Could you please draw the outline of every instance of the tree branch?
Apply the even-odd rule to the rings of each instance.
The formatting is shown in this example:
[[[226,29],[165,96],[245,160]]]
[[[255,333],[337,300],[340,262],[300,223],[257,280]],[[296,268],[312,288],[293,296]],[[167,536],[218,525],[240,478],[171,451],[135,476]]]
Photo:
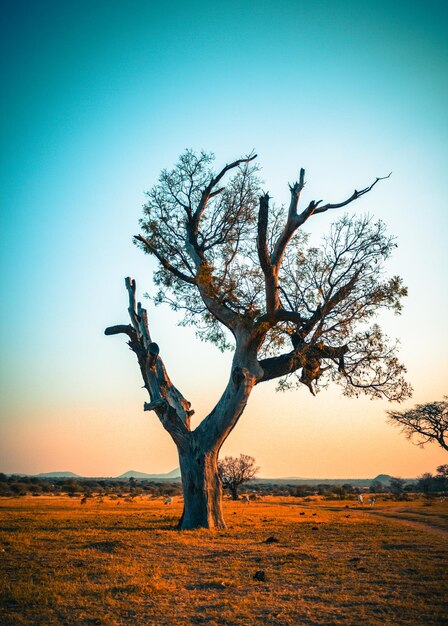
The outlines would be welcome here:
[[[349,198],[339,203],[328,203],[320,207],[321,201],[311,201],[308,206],[302,213],[298,214],[297,211],[300,194],[305,184],[304,179],[305,171],[302,167],[300,171],[300,176],[299,181],[292,186],[290,184],[291,198],[290,205],[286,224],[275,245],[272,257],[272,263],[278,269],[280,265],[287,245],[290,240],[298,228],[303,225],[308,218],[314,214],[322,213],[332,209],[340,208],[346,206],[372,190],[375,185],[380,181],[390,177],[391,173],[384,177],[377,177],[371,185],[359,191],[355,190]]]
[[[270,271],[272,266],[267,241],[268,213],[269,215],[269,200],[270,198],[268,192],[260,197],[259,202],[257,246],[258,254],[260,265],[265,275]]]
[[[278,267],[280,264],[287,245],[294,233],[300,225],[297,210],[300,194],[305,184],[304,178],[305,174],[305,171],[302,167],[300,171],[299,181],[289,186],[291,195],[287,221],[285,226],[274,247],[272,258],[273,264]]]
[[[195,285],[196,283],[195,278],[186,274],[175,267],[151,244],[151,242],[140,234],[134,236],[134,240],[138,241],[144,244],[148,252],[156,257],[164,268],[169,271],[178,278],[190,284]]]
[[[341,302],[346,299],[356,284],[361,271],[362,270],[358,270],[346,284],[339,288],[337,292],[330,298],[316,309],[312,315],[304,323],[301,330],[303,331],[304,336],[309,333],[316,324],[326,318],[331,311]]]
[[[259,363],[264,372],[263,376],[258,382],[258,383],[282,377],[292,373],[304,365],[304,358],[300,351],[294,350],[281,355],[260,360]]]
[[[313,200],[308,207],[300,216],[303,220],[302,223],[308,219],[311,215],[325,212],[328,210],[340,208],[346,206],[372,190],[373,188],[379,181],[387,179],[391,176],[392,172],[388,175],[383,177],[377,177],[371,185],[359,191],[355,189],[352,195],[345,200],[339,203],[328,203],[322,206],[318,206],[322,201],[315,202]]]
[[[343,359],[348,350],[346,345],[336,347],[324,345],[321,341],[313,345],[306,344],[298,339],[296,348],[292,351],[278,356],[260,360],[259,363],[265,373],[257,383],[282,377],[292,373],[301,368],[303,369],[302,373],[301,382],[307,386],[314,395],[314,391],[311,385],[313,381],[318,379],[327,368],[321,368],[321,363],[323,359],[331,359],[343,364]]]
[[[154,410],[165,428],[170,433],[177,445],[181,447],[186,443],[190,429],[190,418],[194,411],[190,410],[191,405],[171,382],[159,353],[159,346],[151,340],[147,318],[147,313],[140,303],[136,304],[136,281],[128,277],[124,280],[128,291],[129,305],[128,310],[132,325],[120,325],[109,327],[105,330],[105,335],[126,334],[131,340],[127,343],[137,356],[143,380],[152,402],[144,404],[144,410]]]
[[[286,310],[282,307],[276,309],[272,315],[268,313],[260,317],[257,321],[257,328],[263,328],[271,322],[272,326],[272,319],[279,321],[291,322],[297,325],[297,329],[303,337],[310,333],[314,326],[319,322],[325,319],[332,310],[349,295],[356,284],[361,270],[358,270],[349,281],[338,290],[334,295],[321,305],[318,306],[311,316],[307,319],[303,318],[298,312]]]
[[[136,340],[136,334],[134,328],[130,325],[117,325],[115,326],[109,327],[105,329],[105,335],[110,336],[120,334],[125,334],[129,336],[131,340]]]
[[[265,277],[266,307],[268,319],[272,321],[282,319],[278,316],[281,308],[279,296],[278,276],[284,252],[289,241],[298,227],[298,219],[297,210],[300,194],[305,184],[304,178],[305,174],[303,167],[300,171],[299,181],[290,186],[291,197],[286,225],[277,240],[272,255],[269,252],[267,241],[267,234],[269,214],[269,196],[267,193],[260,197],[258,220],[258,230],[257,245],[259,261]]]
[[[280,304],[278,296],[278,275],[270,257],[267,240],[267,233],[269,214],[269,194],[267,193],[260,197],[259,203],[257,244],[258,256],[265,280],[266,306],[268,316],[272,317]]]
[[[191,226],[191,233],[193,236],[197,236],[199,229],[199,224],[203,213],[206,207],[208,200],[215,195],[222,192],[224,188],[218,190],[213,192],[214,187],[216,186],[228,171],[237,167],[243,163],[248,163],[255,159],[258,155],[254,154],[249,156],[248,158],[240,159],[228,164],[214,177],[203,191],[197,208],[193,215],[193,218]]]

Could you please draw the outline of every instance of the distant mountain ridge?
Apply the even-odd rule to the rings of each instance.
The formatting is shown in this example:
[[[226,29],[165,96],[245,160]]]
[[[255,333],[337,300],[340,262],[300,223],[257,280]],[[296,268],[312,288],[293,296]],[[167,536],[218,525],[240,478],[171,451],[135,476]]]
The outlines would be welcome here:
[[[384,486],[388,486],[393,477],[387,474],[380,474],[374,478],[306,478],[300,477],[278,478],[256,478],[253,482],[278,484],[301,485],[309,485],[313,486],[322,485],[326,485],[341,486],[345,484],[349,484],[356,487],[370,487],[371,484],[375,482],[380,483]],[[415,482],[416,478],[404,478],[405,482]]]
[[[315,486],[324,484],[328,485],[339,486],[347,484],[360,487],[368,487],[375,482],[388,486],[393,476],[386,474],[380,474],[373,478],[315,478],[297,477],[275,478],[256,478],[251,482],[264,484],[268,483],[275,484],[304,485],[310,485]],[[161,474],[152,474],[131,470],[115,477],[91,477],[81,476],[70,471],[54,472],[47,472],[34,475],[39,478],[98,479],[128,480],[132,478],[136,480],[161,481],[175,481],[180,479],[180,469],[176,468],[170,472]],[[405,482],[410,483],[415,482],[417,478],[404,478]],[[23,474],[13,473],[19,476],[33,476],[29,474]]]
[[[119,479],[127,479],[132,478],[144,480],[163,480],[176,479],[180,478],[180,469],[176,468],[170,472],[163,474],[149,474],[132,470],[125,473],[115,478]]]
[[[40,473],[34,476],[44,478],[81,478],[81,476],[72,472],[68,471],[63,471],[61,472],[52,472]]]
[[[149,474],[132,470],[124,473],[118,476],[111,477],[97,476],[82,476],[69,471],[63,471],[47,472],[36,474],[28,474],[15,472],[8,475],[14,475],[23,477],[28,476],[33,476],[39,478],[51,478],[96,479],[128,480],[130,478],[142,480],[175,480],[180,479],[180,469],[176,468],[170,472],[163,474]]]

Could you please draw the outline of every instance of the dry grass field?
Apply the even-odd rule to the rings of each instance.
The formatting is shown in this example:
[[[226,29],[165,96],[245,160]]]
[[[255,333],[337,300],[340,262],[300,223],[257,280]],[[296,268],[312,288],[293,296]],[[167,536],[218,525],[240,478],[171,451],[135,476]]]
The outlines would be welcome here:
[[[178,497],[170,507],[155,499],[89,501],[81,507],[79,499],[43,496],[0,500],[0,616],[1,625],[78,625],[165,624],[252,625],[363,624],[424,625],[448,623],[447,595],[447,501],[426,506],[423,500],[399,503],[377,501],[374,508],[358,508],[358,503],[269,497],[249,504],[225,501],[225,513],[229,528],[224,531],[176,531],[174,527],[183,505]],[[256,580],[253,575],[263,570],[266,580]]]

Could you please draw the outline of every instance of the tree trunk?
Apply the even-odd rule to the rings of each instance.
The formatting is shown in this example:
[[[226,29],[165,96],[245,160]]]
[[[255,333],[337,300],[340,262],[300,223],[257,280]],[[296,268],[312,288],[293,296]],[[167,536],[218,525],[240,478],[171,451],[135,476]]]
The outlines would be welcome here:
[[[231,494],[232,500],[237,500],[239,499],[238,492],[238,487],[236,486],[232,486],[230,487],[229,487]]]
[[[200,445],[189,445],[186,450],[179,448],[179,457],[184,500],[184,508],[182,516],[179,522],[179,529],[216,528],[225,528],[225,524],[222,509],[222,487],[218,472],[217,460],[218,456],[218,449],[204,451]]]

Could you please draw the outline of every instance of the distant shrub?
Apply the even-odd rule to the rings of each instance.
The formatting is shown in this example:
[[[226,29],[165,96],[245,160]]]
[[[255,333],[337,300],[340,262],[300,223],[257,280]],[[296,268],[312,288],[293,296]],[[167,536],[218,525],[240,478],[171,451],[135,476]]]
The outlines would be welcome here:
[[[8,484],[4,482],[0,482],[0,497],[8,497],[13,495],[13,493]]]
[[[314,492],[314,488],[308,485],[295,485],[290,491],[290,495],[296,497],[304,497],[312,495]]]
[[[28,491],[28,487],[26,484],[22,483],[14,483],[10,484],[10,489],[13,495],[22,496],[26,495]]]

